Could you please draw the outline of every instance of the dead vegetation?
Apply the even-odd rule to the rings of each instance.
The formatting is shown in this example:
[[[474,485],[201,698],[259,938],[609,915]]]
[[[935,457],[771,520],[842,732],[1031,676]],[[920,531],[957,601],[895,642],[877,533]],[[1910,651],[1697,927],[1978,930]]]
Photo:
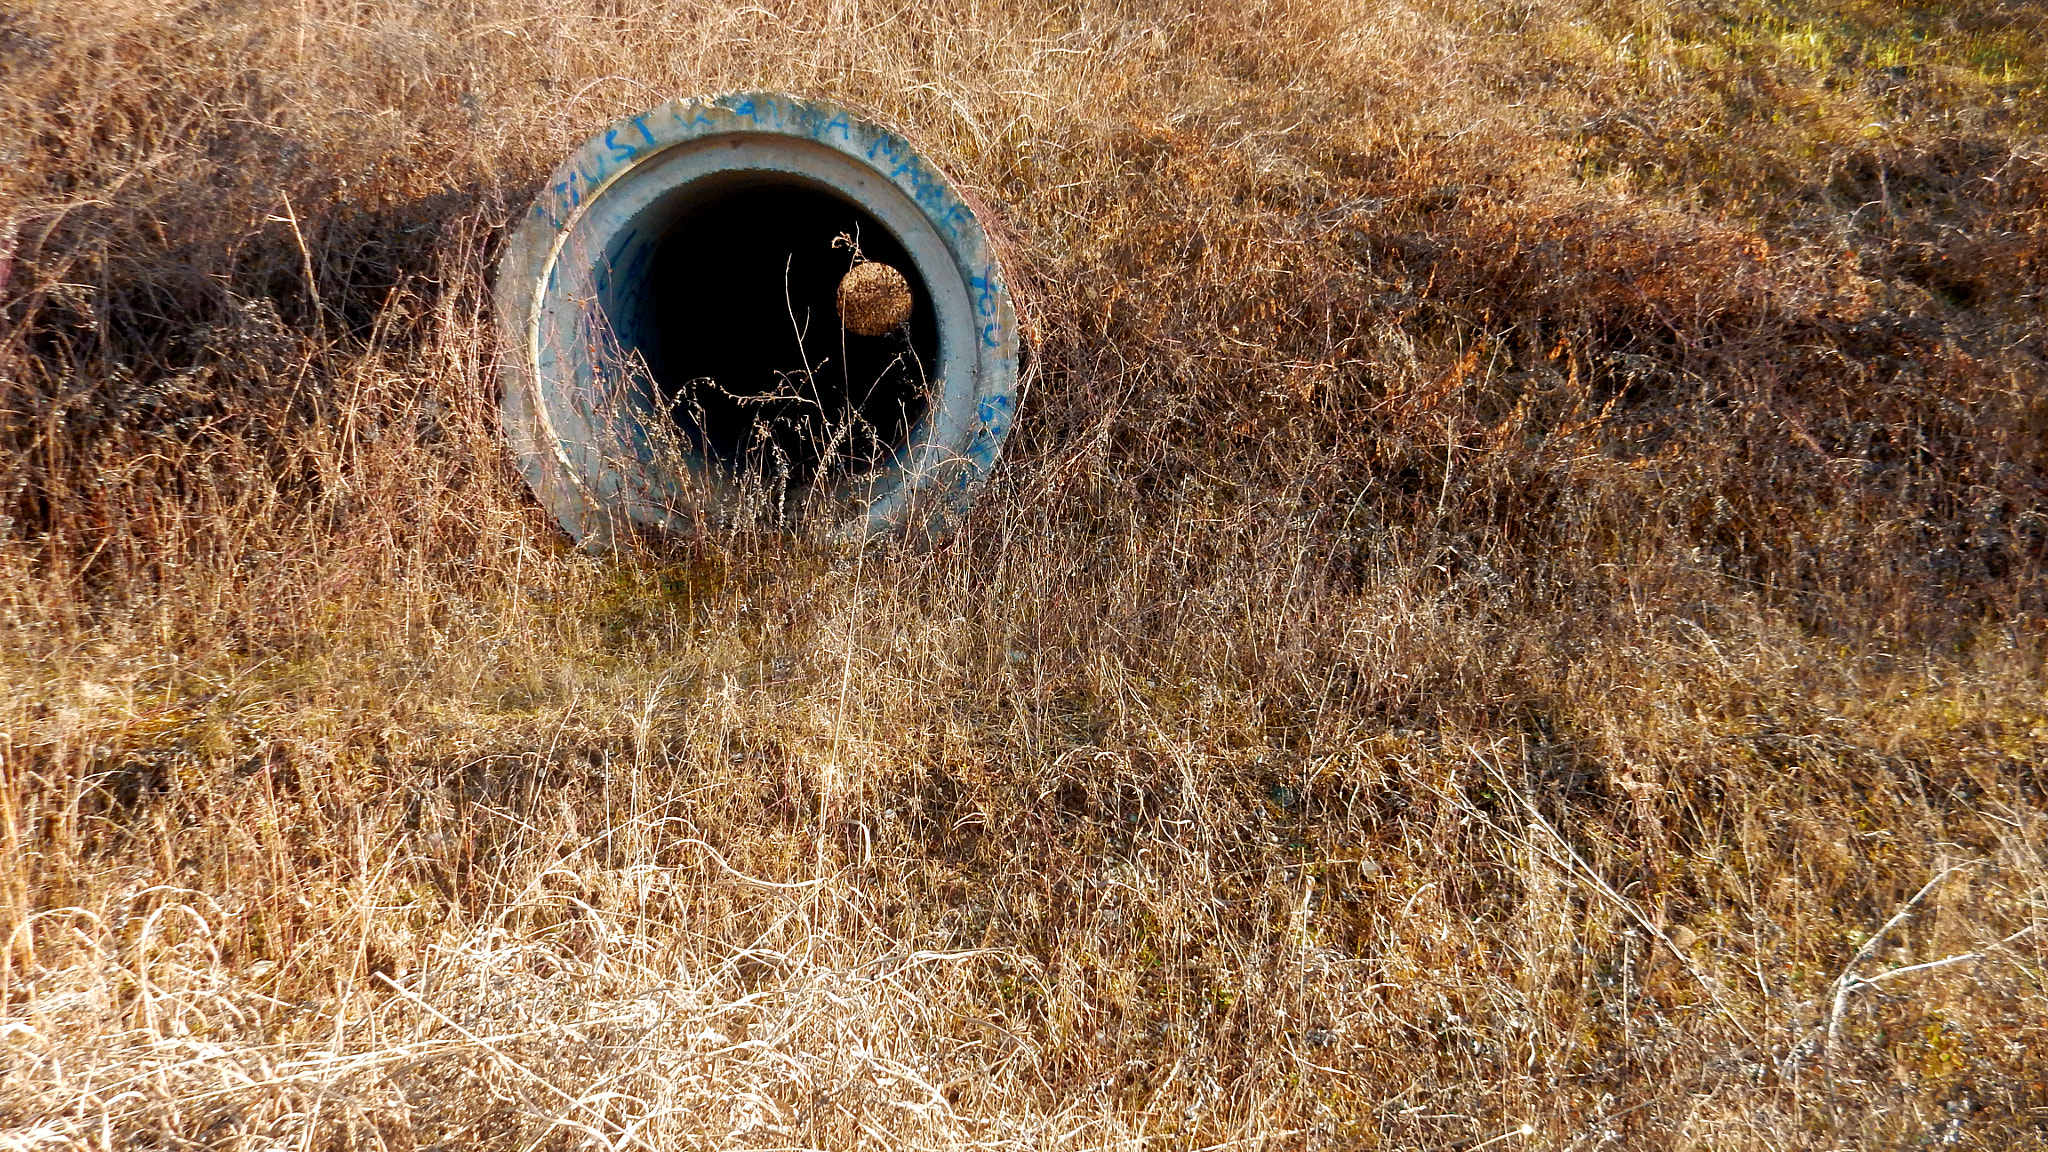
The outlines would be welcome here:
[[[29,2],[0,17],[0,669],[0,1142],[9,1148],[2020,1147],[2048,1143],[2043,567],[2048,518],[2042,13],[2031,3],[1234,2],[1200,16],[1155,4],[300,3]],[[558,157],[609,117],[679,94],[758,86],[835,97],[903,126],[1002,217],[1036,307],[1042,367],[1004,468],[953,545],[844,555],[747,532],[594,560],[565,550],[501,459],[490,383],[487,272],[504,228]]]

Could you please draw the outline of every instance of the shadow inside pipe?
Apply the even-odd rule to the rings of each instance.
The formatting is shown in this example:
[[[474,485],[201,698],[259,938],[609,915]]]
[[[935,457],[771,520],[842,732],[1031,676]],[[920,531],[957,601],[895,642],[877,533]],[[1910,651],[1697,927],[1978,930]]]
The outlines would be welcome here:
[[[621,337],[645,359],[661,409],[668,413],[690,451],[739,472],[740,479],[791,490],[876,469],[902,448],[927,409],[938,361],[938,332],[929,291],[901,243],[871,214],[834,194],[806,186],[756,185],[729,189],[698,200],[675,218],[654,246],[637,312]],[[862,256],[903,271],[913,295],[913,311],[902,327],[878,337],[842,330],[836,304],[839,283],[856,261],[855,244]]]

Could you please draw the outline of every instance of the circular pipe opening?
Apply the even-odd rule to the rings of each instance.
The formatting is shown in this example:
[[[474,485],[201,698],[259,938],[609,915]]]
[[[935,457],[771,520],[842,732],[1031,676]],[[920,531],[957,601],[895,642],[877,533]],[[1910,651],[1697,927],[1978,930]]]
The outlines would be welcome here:
[[[902,243],[872,213],[828,191],[797,183],[757,183],[716,193],[687,208],[656,241],[636,315],[613,319],[624,346],[641,351],[652,377],[659,407],[694,450],[763,482],[801,486],[874,470],[901,448],[927,410],[940,346],[930,291]],[[913,300],[910,318],[895,330],[871,337],[844,329],[836,308],[840,281],[862,259],[889,265],[905,275]]]
[[[674,101],[607,127],[565,160],[509,239],[496,284],[505,430],[522,474],[560,525],[582,543],[602,545],[631,523],[687,531],[757,513],[825,513],[836,533],[948,532],[997,459],[1015,410],[1019,352],[1018,322],[995,250],[968,203],[906,140],[829,103],[758,93]]]

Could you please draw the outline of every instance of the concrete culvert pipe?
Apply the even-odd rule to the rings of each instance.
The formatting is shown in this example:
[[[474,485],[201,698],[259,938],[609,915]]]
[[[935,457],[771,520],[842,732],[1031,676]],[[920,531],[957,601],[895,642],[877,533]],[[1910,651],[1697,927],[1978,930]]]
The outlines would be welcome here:
[[[580,543],[603,546],[631,524],[687,531],[752,517],[820,517],[841,535],[946,532],[998,457],[1015,409],[1020,344],[1016,314],[990,238],[959,192],[903,138],[832,104],[764,92],[674,101],[604,128],[563,163],[509,239],[496,282],[504,426],[521,471],[548,511]]]

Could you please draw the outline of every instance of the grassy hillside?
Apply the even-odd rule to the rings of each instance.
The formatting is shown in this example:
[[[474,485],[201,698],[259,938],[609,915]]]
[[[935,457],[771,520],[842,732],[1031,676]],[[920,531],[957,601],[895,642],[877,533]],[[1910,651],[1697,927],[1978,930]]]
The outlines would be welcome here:
[[[1999,1148],[2048,1146],[2048,614],[2048,12],[2030,0],[1225,0],[1204,16],[1150,0],[892,2],[28,0],[0,13],[0,1148],[65,1148]],[[605,120],[676,95],[760,87],[842,99],[902,128],[986,204],[1015,247],[1040,365],[1004,465],[959,537],[941,548],[835,550],[760,528],[593,557],[570,551],[514,477],[497,441],[487,278],[502,236],[552,165]]]

